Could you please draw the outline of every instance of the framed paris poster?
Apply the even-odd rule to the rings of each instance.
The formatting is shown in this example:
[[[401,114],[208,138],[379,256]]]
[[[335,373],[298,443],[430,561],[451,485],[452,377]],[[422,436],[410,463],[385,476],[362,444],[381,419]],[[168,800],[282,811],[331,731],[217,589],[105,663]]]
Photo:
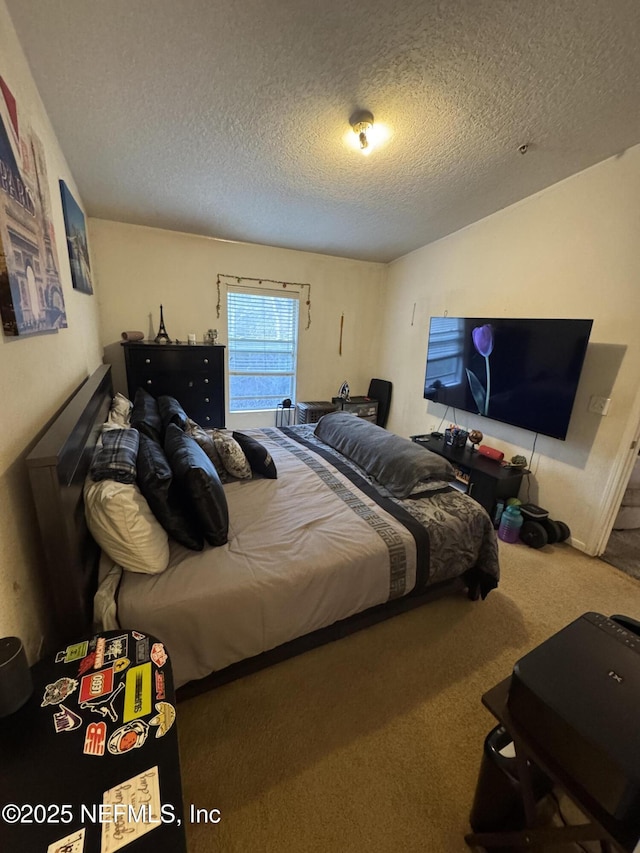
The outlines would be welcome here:
[[[17,103],[4,79],[0,75],[0,313],[3,331],[6,336],[31,335],[54,331],[68,326],[63,292],[60,277],[44,149],[39,139],[31,129],[20,122]]]

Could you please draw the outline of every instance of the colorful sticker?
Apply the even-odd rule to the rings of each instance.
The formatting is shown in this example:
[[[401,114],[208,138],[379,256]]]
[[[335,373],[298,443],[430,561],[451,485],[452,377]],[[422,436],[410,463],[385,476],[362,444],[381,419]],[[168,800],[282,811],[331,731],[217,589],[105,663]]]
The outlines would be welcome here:
[[[151,659],[156,666],[160,669],[166,663],[168,658],[162,643],[154,643],[151,649],[151,654],[150,652]]]
[[[108,716],[113,722],[117,722],[118,716],[114,706],[115,700],[119,694],[124,688],[124,683],[121,682],[113,693],[108,697],[89,700],[81,703],[80,706],[83,709],[89,709],[94,713],[99,714],[104,717]]]
[[[96,723],[89,723],[86,730],[83,750],[84,754],[98,756],[104,755],[106,744],[106,739],[107,727],[105,722],[98,722]]]
[[[156,699],[159,700],[165,699],[165,677],[164,673],[160,671],[155,671],[155,683]]]
[[[155,706],[157,714],[149,721],[150,725],[157,726],[156,734],[156,738],[163,737],[173,724],[175,720],[176,714],[174,706],[167,702],[158,702]]]
[[[94,665],[94,669],[100,669],[104,664],[104,655],[106,640],[102,637],[97,639],[96,645]]]
[[[135,720],[125,724],[118,729],[110,736],[107,746],[110,753],[114,755],[124,754],[132,749],[140,748],[146,740],[149,728],[147,723],[141,720]]]
[[[46,686],[44,695],[41,707],[58,704],[62,703],[65,699],[75,691],[78,685],[78,681],[74,679],[66,677],[61,677],[54,683]]]
[[[136,631],[132,631],[131,633],[133,637],[137,640],[141,640],[145,638],[145,635]]]
[[[125,657],[115,660],[113,667],[116,673],[120,673],[127,669],[130,664],[130,660]]]
[[[81,676],[87,672],[94,667],[96,655],[96,651],[91,651],[88,655],[81,660],[78,671],[78,676]]]
[[[85,829],[82,829],[72,833],[61,839],[49,845],[47,849],[47,853],[83,853],[84,849]]]
[[[54,726],[56,733],[71,731],[79,727],[82,723],[82,719],[79,715],[67,708],[62,704],[59,705],[60,710],[53,715]]]
[[[128,636],[124,634],[119,636],[107,639],[105,643],[104,654],[104,660],[107,662],[111,662],[118,658],[127,657],[128,649]]]
[[[87,654],[88,648],[88,641],[77,643],[67,647],[65,657],[65,663],[73,662],[82,658]]]
[[[135,658],[137,664],[145,662],[149,660],[149,639],[145,637],[136,642]]]
[[[112,665],[110,668],[82,676],[79,698],[79,703],[82,704],[106,695],[112,693],[114,688],[114,669]]]
[[[128,722],[151,713],[151,663],[147,663],[128,669],[126,675],[126,686],[124,703],[123,722]]]

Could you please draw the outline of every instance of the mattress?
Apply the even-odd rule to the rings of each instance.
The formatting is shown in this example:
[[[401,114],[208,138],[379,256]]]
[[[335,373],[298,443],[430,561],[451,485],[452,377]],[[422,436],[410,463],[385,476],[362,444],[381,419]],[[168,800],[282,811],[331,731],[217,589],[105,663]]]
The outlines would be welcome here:
[[[237,481],[225,485],[230,521],[228,544],[193,553],[172,542],[169,568],[159,576],[123,572],[117,596],[117,619],[120,625],[160,637],[170,654],[177,687],[376,605],[472,570],[480,574],[485,592],[497,584],[499,573],[495,532],[483,507],[443,482],[422,483],[421,495],[400,501],[347,460],[315,439],[313,425],[282,430],[270,429],[245,431],[268,448],[277,466],[278,478]]]

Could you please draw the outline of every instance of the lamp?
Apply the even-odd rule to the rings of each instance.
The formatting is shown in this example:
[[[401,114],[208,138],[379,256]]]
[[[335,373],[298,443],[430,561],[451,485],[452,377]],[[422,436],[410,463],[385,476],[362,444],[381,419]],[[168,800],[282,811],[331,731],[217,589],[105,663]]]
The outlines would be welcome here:
[[[354,113],[350,119],[350,123],[354,132],[358,135],[360,148],[363,151],[369,147],[369,141],[366,134],[372,129],[374,119],[372,113],[365,110],[361,110]]]

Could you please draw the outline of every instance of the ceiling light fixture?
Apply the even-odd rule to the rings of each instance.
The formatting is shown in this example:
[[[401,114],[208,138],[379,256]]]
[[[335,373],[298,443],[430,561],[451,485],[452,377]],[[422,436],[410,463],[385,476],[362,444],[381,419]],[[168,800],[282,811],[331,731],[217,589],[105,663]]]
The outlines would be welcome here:
[[[372,130],[374,119],[372,113],[365,110],[360,110],[353,114],[350,119],[350,123],[354,132],[358,135],[360,150],[365,151],[369,146],[369,141],[367,135]]]

